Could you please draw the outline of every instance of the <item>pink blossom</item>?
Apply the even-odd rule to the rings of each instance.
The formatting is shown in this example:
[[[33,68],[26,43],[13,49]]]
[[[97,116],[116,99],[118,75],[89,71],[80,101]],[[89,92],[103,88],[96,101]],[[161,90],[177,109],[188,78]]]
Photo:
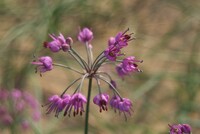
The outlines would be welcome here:
[[[102,112],[102,110],[107,111],[107,105],[109,97],[109,95],[104,93],[105,94],[99,94],[95,96],[93,100],[94,104],[98,105],[100,108],[100,112]]]

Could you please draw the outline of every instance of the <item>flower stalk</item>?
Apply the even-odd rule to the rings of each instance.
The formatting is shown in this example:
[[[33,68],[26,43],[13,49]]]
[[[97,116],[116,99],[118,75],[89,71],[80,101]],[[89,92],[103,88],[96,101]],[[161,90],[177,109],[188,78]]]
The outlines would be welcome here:
[[[92,77],[89,78],[88,89],[87,101],[86,108],[85,121],[85,127],[84,134],[88,134],[89,121],[89,117],[90,103],[91,94],[92,86]]]

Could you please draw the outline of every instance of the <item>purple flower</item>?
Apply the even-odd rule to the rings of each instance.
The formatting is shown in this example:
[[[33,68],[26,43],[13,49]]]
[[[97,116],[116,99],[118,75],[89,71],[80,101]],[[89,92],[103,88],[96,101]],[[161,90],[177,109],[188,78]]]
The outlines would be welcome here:
[[[125,98],[122,98],[121,100],[121,98],[117,96],[113,96],[111,100],[110,99],[110,104],[112,108],[114,108],[115,111],[118,110],[121,112],[128,113],[130,115],[131,115],[132,107],[132,103],[129,99]]]
[[[62,48],[64,52],[65,51],[69,50],[70,46],[69,42],[67,42],[63,35],[60,33],[58,37],[53,34],[49,34],[49,36],[54,40],[49,42],[44,42],[44,47],[48,48],[53,52],[57,52],[61,50]]]
[[[141,70],[137,68],[139,66],[134,62],[141,62],[139,63],[143,62],[140,60],[136,60],[134,56],[129,56],[131,57],[128,57],[124,59],[123,58],[122,64],[124,65],[122,65],[125,71],[128,72],[134,72],[132,71],[140,72]]]
[[[79,32],[78,39],[79,41],[85,43],[91,41],[93,38],[93,33],[90,29],[86,28],[83,28],[83,30]]]
[[[58,117],[59,113],[66,107],[69,102],[70,98],[70,95],[66,95],[68,94],[64,95],[61,97],[57,95],[55,95],[51,96],[48,100],[50,102],[46,105],[49,105],[46,111],[47,111],[47,114],[50,114],[52,111],[55,112],[55,116]]]
[[[109,95],[104,93],[105,94],[99,94],[95,96],[93,100],[94,104],[98,105],[100,108],[100,112],[102,112],[102,110],[107,111],[107,105],[109,97]]]
[[[134,38],[131,38],[132,33],[130,34],[126,34],[126,33],[129,29],[126,30],[126,31],[122,33],[123,32],[120,32],[116,35],[115,40],[116,41],[115,44],[119,49],[120,47],[120,49],[128,45],[128,42],[132,40]]]
[[[142,70],[138,69],[138,65],[134,62],[141,62],[139,63],[143,62],[140,60],[136,60],[134,56],[129,56],[131,57],[128,57],[124,59],[123,60],[118,66],[117,64],[116,70],[119,76],[124,77],[122,76],[127,75],[131,73],[132,72],[142,72],[140,71]]]
[[[169,125],[170,129],[170,134],[191,134],[191,129],[190,125],[186,124],[176,124],[172,125]]]
[[[87,102],[86,97],[80,93],[76,93],[72,95],[68,105],[67,106],[64,113],[64,117],[68,112],[68,116],[70,116],[72,108],[74,110],[73,113],[74,116],[78,115],[80,113],[81,116],[84,111],[84,107],[83,104]]]
[[[107,58],[108,59],[112,61],[115,61],[117,57],[123,55],[120,53],[120,49],[119,49],[114,46],[109,46],[104,52],[104,54]]]
[[[116,66],[116,70],[119,76],[122,77],[123,77],[123,76],[128,74],[128,71],[127,73],[123,67],[123,64],[121,63]]]
[[[40,73],[44,73],[44,72],[52,70],[53,68],[52,62],[52,58],[48,56],[43,56],[39,58],[38,59],[37,63],[36,61],[32,62],[32,64],[37,65],[36,70],[36,72],[38,68],[39,69]]]
[[[181,128],[182,132],[184,132],[186,134],[191,134],[191,126],[187,124],[181,124]]]

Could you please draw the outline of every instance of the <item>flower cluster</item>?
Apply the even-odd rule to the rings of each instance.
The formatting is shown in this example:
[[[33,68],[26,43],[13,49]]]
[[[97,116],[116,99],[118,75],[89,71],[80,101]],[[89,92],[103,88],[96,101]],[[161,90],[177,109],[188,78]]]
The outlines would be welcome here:
[[[133,106],[131,100],[127,98],[123,98],[118,91],[116,83],[108,73],[104,71],[100,71],[100,67],[105,64],[112,62],[116,63],[121,62],[116,66],[116,70],[119,76],[129,75],[133,72],[141,72],[136,63],[143,61],[137,59],[133,56],[126,57],[122,60],[118,58],[126,55],[122,53],[122,48],[128,46],[129,41],[133,40],[132,34],[127,34],[129,29],[124,32],[120,32],[114,37],[110,37],[108,41],[108,48],[98,55],[96,59],[94,59],[93,55],[91,42],[93,38],[93,32],[87,28],[83,28],[78,35],[78,39],[81,43],[85,44],[87,55],[87,60],[84,60],[80,54],[74,50],[72,46],[73,42],[72,38],[70,37],[65,38],[61,33],[58,37],[53,34],[48,35],[54,40],[49,42],[45,42],[44,45],[45,48],[49,48],[53,52],[59,52],[61,49],[71,55],[84,71],[80,71],[77,69],[65,65],[52,62],[51,57],[45,56],[39,57],[37,61],[33,61],[32,64],[36,65],[36,70],[39,70],[40,74],[53,69],[53,66],[57,66],[66,68],[77,73],[81,75],[78,79],[74,80],[62,93],[61,95],[54,95],[49,98],[48,103],[43,106],[47,106],[47,114],[54,112],[56,117],[58,117],[59,113],[63,111],[65,116],[66,115],[70,116],[72,113],[74,117],[79,114],[82,115],[85,110],[84,107],[85,104],[89,105],[90,95],[91,90],[88,89],[88,94],[87,99],[81,92],[82,86],[85,79],[89,79],[90,82],[93,79],[95,79],[97,83],[99,93],[93,98],[93,103],[99,107],[100,112],[108,110],[108,104],[116,111],[123,112],[126,118],[126,114],[131,115]],[[102,92],[101,85],[101,81],[102,81],[108,84],[110,88],[113,92],[113,96],[111,98],[106,92]],[[66,93],[67,90],[73,85],[78,82],[79,80],[80,82],[72,95]]]
[[[186,124],[176,124],[172,125],[169,125],[170,129],[170,134],[191,134],[192,132],[191,133],[191,129],[190,125]]]
[[[16,89],[9,91],[4,89],[0,89],[0,124],[4,126],[9,126],[17,122],[23,127],[21,128],[26,128],[30,127],[29,122],[24,116],[26,112],[31,111],[32,117],[32,118],[34,121],[38,121],[40,119],[40,115],[39,104],[35,98],[29,93],[28,92],[24,92],[18,89]]]

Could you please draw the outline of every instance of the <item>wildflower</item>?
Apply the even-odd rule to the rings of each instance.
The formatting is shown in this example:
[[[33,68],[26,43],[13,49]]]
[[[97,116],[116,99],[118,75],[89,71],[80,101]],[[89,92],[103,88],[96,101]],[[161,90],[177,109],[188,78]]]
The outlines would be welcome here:
[[[107,105],[109,97],[109,95],[104,93],[105,94],[99,94],[95,96],[93,100],[94,104],[98,105],[100,108],[100,112],[102,112],[102,110],[107,111]]]
[[[86,97],[80,93],[76,93],[72,95],[68,105],[67,106],[64,113],[64,117],[68,112],[68,116],[70,116],[72,108],[74,110],[73,113],[74,116],[78,115],[80,113],[81,116],[84,111],[84,109],[83,104],[87,102]]]
[[[47,103],[48,107],[46,111],[47,111],[47,114],[50,114],[53,110],[55,113],[55,115],[57,118],[59,114],[67,105],[69,103],[70,97],[69,95],[65,95],[62,97],[61,97],[57,95],[55,95],[51,96],[48,100],[49,100],[49,103]]]
[[[186,134],[191,134],[191,126],[187,124],[181,124],[181,128],[182,132],[184,132]]]
[[[85,43],[91,41],[93,38],[93,33],[90,29],[86,28],[83,28],[83,30],[79,32],[78,36],[78,40],[81,42]]]
[[[62,34],[60,33],[58,37],[57,37],[53,34],[49,34],[49,36],[54,40],[50,42],[44,42],[44,47],[48,48],[53,52],[57,52],[61,50],[62,49],[64,50],[62,51],[67,51],[70,47],[69,42],[66,42],[66,40]]]
[[[114,46],[109,46],[109,48],[107,48],[104,52],[105,57],[111,61],[116,61],[117,57],[122,55],[124,55],[120,53],[120,49],[119,49]]]
[[[123,65],[121,62],[120,64],[119,64],[116,66],[116,70],[119,76],[122,77],[125,75],[129,74],[124,70]]]
[[[125,98],[120,98],[120,97],[115,95],[115,97],[114,95],[110,101],[110,104],[113,109],[114,107],[115,113],[117,109],[118,110],[120,111],[118,112],[129,113],[127,114],[131,115],[132,107],[132,103],[129,99]]]
[[[143,62],[139,60],[134,59],[136,58],[132,56],[131,56],[129,57],[128,57],[124,59],[123,60],[121,63],[116,66],[116,70],[119,76],[124,77],[122,76],[127,75],[131,73],[132,72],[142,72],[140,71],[142,70],[138,69],[138,65],[134,62]]]
[[[134,62],[143,62],[139,60],[136,60],[134,56],[129,56],[131,57],[128,57],[124,59],[123,58],[122,65],[124,69],[127,73],[137,71],[135,72],[140,72],[141,70],[137,68],[139,66]]]
[[[191,134],[191,127],[187,124],[175,124],[173,125],[169,125],[170,129],[170,134]]]
[[[52,60],[52,58],[48,56],[43,56],[37,59],[39,60],[37,62],[35,61],[31,63],[38,66],[36,68],[36,73],[39,68],[40,73],[45,73],[43,72],[49,71],[53,69]]]

